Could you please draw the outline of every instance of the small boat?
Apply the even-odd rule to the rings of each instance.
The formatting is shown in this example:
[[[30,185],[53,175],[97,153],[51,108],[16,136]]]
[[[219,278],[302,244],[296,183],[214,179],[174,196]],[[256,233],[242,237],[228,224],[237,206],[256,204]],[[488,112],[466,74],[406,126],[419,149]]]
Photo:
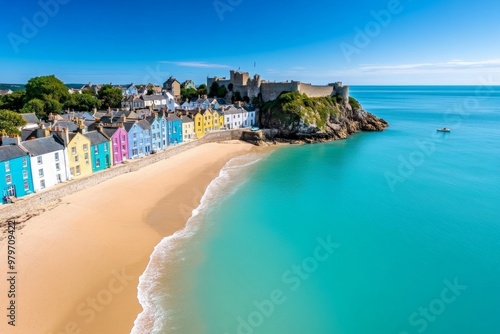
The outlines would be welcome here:
[[[437,129],[438,132],[451,132],[451,129],[449,128],[444,127],[444,128]]]
[[[259,129],[259,127],[257,126],[253,126],[252,128],[251,126],[251,131],[258,131]]]

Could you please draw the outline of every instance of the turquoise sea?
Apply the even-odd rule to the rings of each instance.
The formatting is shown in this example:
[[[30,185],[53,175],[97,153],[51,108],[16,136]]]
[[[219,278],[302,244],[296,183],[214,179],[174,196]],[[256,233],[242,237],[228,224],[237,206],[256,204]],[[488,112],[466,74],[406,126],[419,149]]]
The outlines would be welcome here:
[[[350,93],[369,111],[389,122],[390,126],[385,132],[357,134],[346,140],[322,144],[282,147],[271,153],[249,155],[232,160],[212,183],[186,229],[164,240],[157,246],[139,286],[139,298],[145,310],[136,321],[133,333],[282,334],[435,334],[499,334],[500,327],[500,87],[430,86],[354,86]],[[451,133],[437,133],[436,128],[451,127]]]

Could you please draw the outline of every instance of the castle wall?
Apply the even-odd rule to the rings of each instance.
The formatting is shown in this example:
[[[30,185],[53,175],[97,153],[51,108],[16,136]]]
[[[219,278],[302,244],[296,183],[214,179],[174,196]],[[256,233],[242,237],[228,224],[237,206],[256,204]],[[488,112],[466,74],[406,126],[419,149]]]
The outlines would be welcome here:
[[[292,91],[299,91],[299,87],[300,83],[295,81],[290,82],[272,83],[261,83],[261,90],[262,98],[264,102],[275,100],[282,92],[287,91],[285,92]]]
[[[331,94],[334,93],[334,87],[332,86],[319,86],[308,84],[301,83],[299,86],[299,91],[300,93],[304,93],[309,97],[321,97],[333,95]]]

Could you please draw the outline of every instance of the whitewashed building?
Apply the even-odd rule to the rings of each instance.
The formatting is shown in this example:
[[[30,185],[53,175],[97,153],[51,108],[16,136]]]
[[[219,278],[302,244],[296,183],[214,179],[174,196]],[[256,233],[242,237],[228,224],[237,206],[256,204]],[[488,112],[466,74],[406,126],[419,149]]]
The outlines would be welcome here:
[[[35,192],[37,192],[53,186],[59,183],[64,182],[70,179],[70,174],[67,151],[63,143],[55,136],[50,136],[22,142],[21,146],[29,153],[31,165],[34,189]]]
[[[237,106],[231,106],[223,109],[224,119],[224,126],[228,129],[246,128],[255,125],[256,121],[256,111],[249,108],[245,108]]]

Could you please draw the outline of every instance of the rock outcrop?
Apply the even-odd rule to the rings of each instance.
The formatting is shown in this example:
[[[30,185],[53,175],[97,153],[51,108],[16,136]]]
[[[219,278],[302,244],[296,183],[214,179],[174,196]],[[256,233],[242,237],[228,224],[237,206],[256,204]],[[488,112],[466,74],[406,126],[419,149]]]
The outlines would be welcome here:
[[[283,139],[291,142],[297,140],[308,143],[344,139],[350,135],[362,131],[382,131],[389,126],[386,121],[364,110],[353,97],[346,101],[336,96],[331,97],[311,98],[294,92],[292,93],[283,93],[278,99],[265,104],[262,108],[260,118],[261,126],[265,128],[276,129],[277,133],[273,136],[278,140]]]

